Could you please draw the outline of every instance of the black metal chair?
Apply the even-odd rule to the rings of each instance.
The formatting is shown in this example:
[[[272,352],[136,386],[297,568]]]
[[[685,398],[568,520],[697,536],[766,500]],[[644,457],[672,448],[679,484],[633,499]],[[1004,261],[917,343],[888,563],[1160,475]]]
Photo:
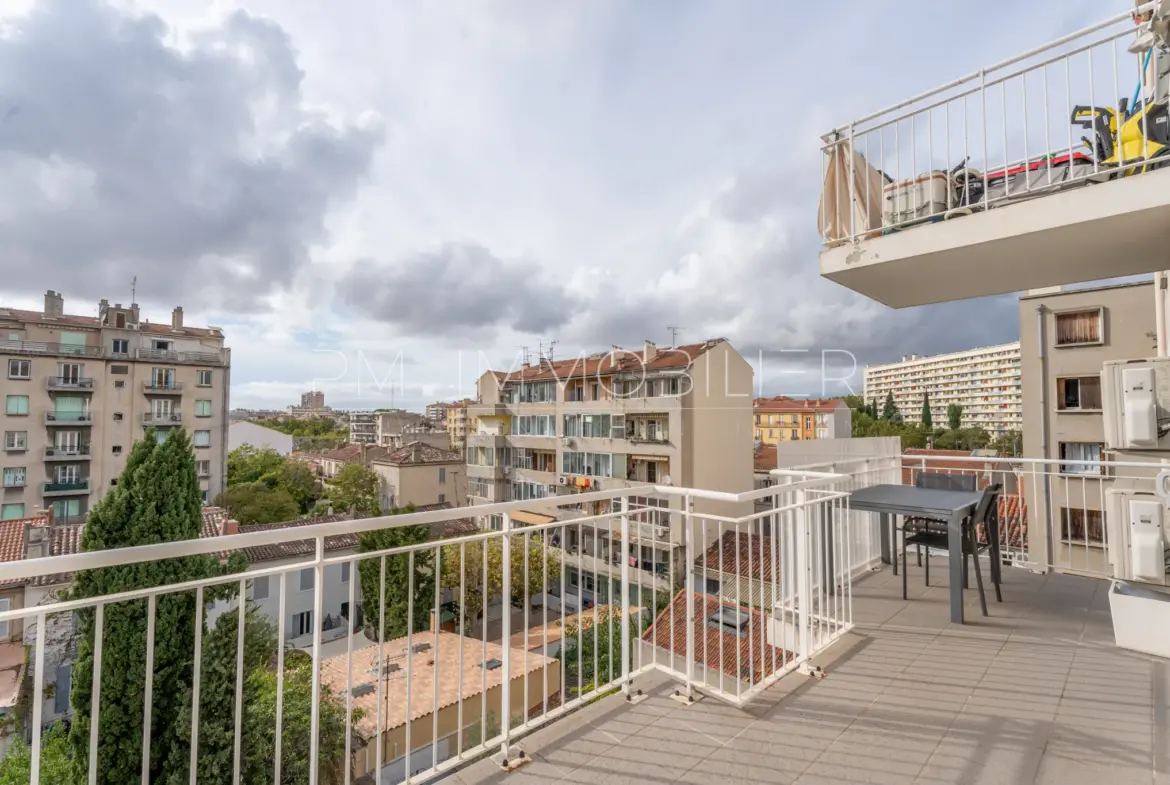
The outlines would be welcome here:
[[[948,474],[933,472],[920,471],[915,478],[915,487],[922,488],[945,490],[973,491],[977,490],[977,477],[973,474]],[[911,517],[904,519],[902,529],[904,538],[908,535],[920,533],[926,531],[941,529],[945,533],[946,523],[932,519],[919,517]],[[922,549],[917,549],[917,560],[919,568],[923,566],[922,555]]]
[[[992,484],[985,490],[971,517],[963,522],[961,534],[964,588],[967,588],[969,563],[973,563],[982,612],[985,617],[988,613],[979,557],[982,548],[976,533],[979,524],[983,524],[985,531],[989,532],[988,543],[993,562],[991,576],[998,602],[1002,602],[998,565],[994,562],[1001,557],[990,536],[991,526],[998,526],[997,507],[1002,488],[1002,484]],[[926,550],[925,584],[929,585],[929,549],[949,551],[948,522],[922,519],[925,523],[922,528],[908,534],[904,532],[902,546],[903,578],[903,598],[908,599],[908,581],[906,573],[909,545],[917,545],[920,565],[922,549]]]

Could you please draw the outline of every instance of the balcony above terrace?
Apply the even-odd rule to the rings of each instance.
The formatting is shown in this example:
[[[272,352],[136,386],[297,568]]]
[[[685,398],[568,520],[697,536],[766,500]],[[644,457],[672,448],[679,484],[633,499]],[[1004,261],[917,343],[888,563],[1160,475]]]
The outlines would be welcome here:
[[[1153,51],[1151,73],[1162,70],[1170,51],[1134,45],[1137,29],[1128,12],[836,128],[825,135],[820,227],[824,244],[819,263],[821,275],[880,302],[898,308],[1165,270],[1163,225],[1170,219],[1170,172],[1157,169],[1166,153],[1165,84],[1158,84],[1159,99],[1149,102],[1148,134],[1140,131],[1141,110],[1127,127],[1120,108],[1145,95],[1141,75],[1146,51]],[[1108,119],[1115,112],[1123,118],[1122,153],[1110,153],[1117,135],[1109,130]]]

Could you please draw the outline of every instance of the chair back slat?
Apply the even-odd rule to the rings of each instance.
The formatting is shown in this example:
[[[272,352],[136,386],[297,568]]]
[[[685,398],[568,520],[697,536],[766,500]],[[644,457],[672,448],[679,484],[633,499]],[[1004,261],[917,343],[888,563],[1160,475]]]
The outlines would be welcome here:
[[[972,474],[951,474],[921,471],[916,475],[915,486],[919,488],[929,489],[946,490],[975,491],[977,477]]]

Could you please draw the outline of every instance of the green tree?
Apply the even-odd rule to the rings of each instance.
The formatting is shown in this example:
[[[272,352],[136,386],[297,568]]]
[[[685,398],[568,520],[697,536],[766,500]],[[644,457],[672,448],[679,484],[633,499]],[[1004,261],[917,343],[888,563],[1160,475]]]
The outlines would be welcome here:
[[[229,487],[244,484],[263,482],[272,488],[277,484],[278,478],[287,460],[272,448],[259,448],[245,443],[229,453],[227,464],[227,483]]]
[[[1022,435],[1020,431],[1009,431],[993,439],[988,446],[1002,455],[1016,457],[1021,456],[1023,452],[1023,446]]]
[[[62,723],[58,722],[41,736],[40,781],[48,785],[67,785],[76,781],[73,776],[73,751],[69,741],[69,729]],[[31,750],[18,735],[12,743],[0,764],[0,785],[28,785],[31,781]]]
[[[953,431],[961,429],[963,409],[961,405],[952,403],[947,406],[947,419],[949,429]]]
[[[214,501],[216,505],[226,508],[231,514],[233,518],[242,524],[265,524],[289,521],[297,518],[301,511],[300,506],[290,493],[282,487],[272,488],[261,482],[232,486],[219,494]]]
[[[503,593],[503,543],[498,537],[485,544],[483,540],[445,546],[442,553],[441,578],[443,587],[454,591],[458,597],[462,581],[465,603],[462,612],[469,618],[478,618],[486,604]],[[525,558],[524,537],[513,535],[511,550],[509,598],[513,600],[537,597],[545,592],[547,586],[559,581],[561,573],[561,563],[555,553],[546,549],[538,536],[530,536]],[[485,547],[487,566],[485,583],[484,570]],[[463,552],[464,564],[459,563]]]
[[[621,613],[620,608],[598,608],[596,625],[590,611],[584,611],[576,619],[566,624],[563,634],[563,646],[558,658],[563,657],[566,673],[571,686],[575,685],[580,692],[589,692],[594,686],[606,684],[620,677],[622,665],[622,650]],[[637,614],[631,614],[626,621],[630,628],[629,636],[631,653],[643,630]]]
[[[320,484],[312,469],[303,462],[292,460],[286,460],[279,474],[277,487],[287,491],[297,504],[302,514],[309,512],[313,507],[321,494]]]
[[[921,423],[924,428],[928,430],[932,429],[933,425],[932,416],[929,398],[929,392],[925,391],[923,398],[923,403],[921,419]]]
[[[976,427],[945,431],[935,437],[935,449],[942,449],[970,451],[985,448],[990,442],[990,436],[984,429]]]
[[[199,538],[202,526],[202,497],[189,436],[179,428],[160,443],[153,428],[132,448],[119,482],[93,507],[82,535],[81,548],[86,552]],[[119,785],[140,779],[147,617],[145,599],[105,605],[104,612],[97,783]],[[180,744],[181,694],[192,678],[191,661],[195,635],[195,591],[161,594],[157,599],[150,765],[151,781],[164,782],[169,778],[168,763],[171,750]],[[77,571],[68,599],[80,599],[222,575],[243,568],[237,558],[225,569],[211,556],[188,557]],[[91,608],[79,611],[79,643],[70,696],[74,717],[70,735],[75,775],[79,781],[85,779],[88,761],[96,623],[95,611]]]
[[[892,390],[887,395],[881,414],[881,419],[887,421],[893,421],[898,418],[899,413],[893,397]]]
[[[495,710],[489,709],[486,714],[467,728],[464,738],[464,749],[471,749],[487,741],[491,741],[502,734],[502,728],[499,716]],[[517,727],[524,722],[523,713],[517,713],[511,716],[509,724],[511,728]]]
[[[380,499],[380,479],[376,472],[362,465],[353,463],[344,465],[334,478],[329,482],[328,495],[330,504],[339,512],[353,509],[357,517],[369,517],[381,514]]]
[[[358,569],[360,578],[363,602],[364,626],[368,637],[378,641],[380,632],[382,597],[385,603],[383,640],[392,640],[406,635],[408,630],[408,618],[413,617],[413,632],[427,630],[435,599],[434,550],[421,550],[413,554],[413,609],[409,608],[411,572],[411,558],[407,553],[385,556],[385,592],[380,599],[379,587],[381,580],[381,558],[370,558],[360,561]],[[359,552],[366,553],[424,543],[430,538],[430,528],[425,525],[410,525],[385,528],[359,534]],[[391,509],[389,515],[407,514],[416,511],[413,506]]]

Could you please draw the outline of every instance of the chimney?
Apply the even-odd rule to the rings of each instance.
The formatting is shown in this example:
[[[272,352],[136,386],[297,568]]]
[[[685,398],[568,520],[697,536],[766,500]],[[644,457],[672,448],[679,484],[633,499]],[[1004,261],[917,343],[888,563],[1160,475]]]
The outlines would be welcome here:
[[[418,442],[416,442],[411,445],[411,462],[420,462],[421,458],[421,444]]]
[[[60,317],[64,315],[63,296],[53,290],[47,290],[44,299],[44,316],[51,318]]]
[[[181,330],[183,327],[183,310],[181,306],[174,308],[172,312],[172,329],[177,330]]]
[[[646,340],[644,341],[643,362],[648,363],[654,359],[657,353],[656,346],[653,342]]]
[[[131,303],[130,308],[133,316],[132,323],[136,324],[140,324],[140,311],[139,307],[137,303]]]
[[[49,557],[49,526],[26,524],[25,535],[26,543],[25,558],[30,559]]]
[[[223,518],[221,525],[221,535],[233,535],[239,533],[239,523],[235,519],[229,518]]]

